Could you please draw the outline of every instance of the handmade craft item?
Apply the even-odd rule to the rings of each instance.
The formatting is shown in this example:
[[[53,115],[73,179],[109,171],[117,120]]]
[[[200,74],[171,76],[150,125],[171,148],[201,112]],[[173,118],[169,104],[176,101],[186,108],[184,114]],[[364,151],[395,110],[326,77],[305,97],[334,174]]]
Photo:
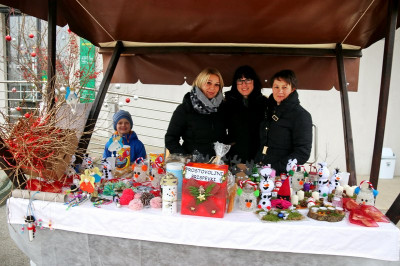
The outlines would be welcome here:
[[[332,205],[335,207],[343,207],[342,198],[343,191],[343,187],[339,185],[335,188],[334,192],[334,196],[332,200]]]
[[[339,168],[335,168],[333,172],[333,174],[331,178],[330,177],[329,188],[329,194],[331,194],[336,188],[336,187],[340,185],[340,181],[341,177],[340,173]]]
[[[259,191],[257,188],[257,184],[252,181],[248,180],[244,180],[246,181],[240,181],[239,183],[239,187],[237,191],[237,193],[239,197],[239,209],[243,211],[255,211],[258,207],[257,203],[257,199],[259,195]],[[267,200],[269,201],[268,197]]]
[[[80,167],[80,171],[83,172],[87,169],[90,169],[94,167],[93,162],[94,158],[90,157],[88,154],[84,154],[82,161],[82,163]]]
[[[152,187],[158,189],[160,188],[160,183],[161,179],[165,174],[165,170],[162,168],[152,168],[151,171],[151,173],[149,177],[151,182]]]
[[[289,159],[286,167],[287,175],[289,176],[293,176],[297,169],[297,159]]]
[[[270,199],[271,199],[273,190],[275,185],[273,174],[274,170],[273,169],[269,167],[265,167],[260,170],[260,176],[261,176],[259,185],[260,191],[261,194],[266,196]]]
[[[132,166],[133,172],[133,178],[135,182],[142,183],[148,181],[148,166],[147,166],[145,161],[143,158],[139,157],[140,158],[137,158],[135,162]]]
[[[72,114],[75,114],[76,110],[76,107],[78,103],[79,99],[79,98],[74,89],[69,87],[66,87],[66,92],[65,97],[66,103],[70,106]]]
[[[309,217],[316,220],[321,221],[333,222],[337,222],[341,221],[345,217],[345,213],[343,209],[344,208],[338,207],[311,207],[307,215]]]
[[[88,193],[92,193],[94,192],[95,184],[94,186],[95,178],[91,175],[90,170],[86,169],[84,173],[85,174],[81,174],[81,180],[79,184],[81,190]]]
[[[298,191],[297,191],[296,195],[298,196],[298,200],[300,201],[304,199],[304,193],[305,195],[304,191],[300,190]]]
[[[304,166],[299,165],[298,167],[297,165],[297,169],[291,177],[291,186],[294,194],[298,192],[296,191],[302,190],[304,187],[305,182],[307,177],[308,177],[308,173],[305,171]]]
[[[182,205],[181,212],[182,214],[222,218],[224,215],[226,207],[227,179],[228,165],[221,165],[198,163],[188,163],[185,168],[185,178],[183,179],[182,194]]]
[[[290,181],[291,180],[287,179],[282,182],[282,185],[277,194],[277,198],[285,200],[290,201],[291,192],[290,189]]]
[[[181,162],[170,162],[166,164],[166,172],[169,173],[173,174],[177,179],[178,186],[177,189],[177,198],[179,201],[182,197],[182,192],[183,174],[184,164]]]
[[[240,180],[241,181],[249,180],[252,173],[247,165],[242,163],[239,163],[234,166],[233,167],[231,171],[232,171],[232,174],[234,174],[236,183],[239,184]]]
[[[134,199],[135,193],[131,188],[126,188],[128,189],[124,189],[121,196],[119,201],[120,205],[127,205]]]
[[[301,213],[296,210],[292,210],[286,209],[288,210],[272,210],[268,212],[262,211],[257,211],[258,213],[257,214],[261,221],[264,222],[270,222],[291,221],[296,221],[304,219],[304,217]]]
[[[319,163],[320,167],[318,170],[319,179],[318,180],[318,190],[320,198],[324,198],[324,200],[327,200],[329,192],[329,177],[330,173],[328,168],[326,162],[321,162],[323,163]]]
[[[101,162],[102,162],[102,178],[106,180],[109,180],[114,178],[113,174],[112,172],[113,168],[109,161],[108,162],[107,158],[103,158]]]
[[[165,176],[161,178],[161,182],[160,182],[162,189],[162,213],[165,214],[172,214],[177,213],[177,201],[178,184],[179,180],[178,179],[175,175],[170,172],[167,172]]]
[[[360,204],[375,206],[375,199],[378,194],[378,191],[374,189],[372,183],[366,180],[362,180],[360,184],[355,190],[354,192],[357,194],[356,202]],[[364,183],[364,186],[366,183],[367,187],[363,186]]]
[[[26,224],[27,222],[27,227],[29,239],[30,242],[32,242],[35,236],[36,230],[35,221],[36,221],[34,216],[32,215],[28,215],[25,219]]]

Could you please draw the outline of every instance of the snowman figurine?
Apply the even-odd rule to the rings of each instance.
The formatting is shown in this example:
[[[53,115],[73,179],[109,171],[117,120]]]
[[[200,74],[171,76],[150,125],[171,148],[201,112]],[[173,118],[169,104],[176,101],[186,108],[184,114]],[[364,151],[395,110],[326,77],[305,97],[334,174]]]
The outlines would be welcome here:
[[[355,194],[357,194],[356,202],[363,205],[367,205],[374,206],[375,204],[375,199],[378,194],[378,191],[374,189],[374,188],[371,182],[364,180],[360,183],[360,185],[354,190]],[[368,184],[368,186],[366,187],[362,185],[364,184]]]
[[[260,175],[261,177],[259,185],[260,191],[261,194],[267,196],[269,200],[272,196],[272,192],[275,186],[274,177],[272,177],[274,169],[267,167],[264,168],[260,170]]]
[[[317,163],[321,166],[320,167],[318,170],[319,179],[318,180],[318,191],[321,198],[324,198],[324,200],[327,200],[329,192],[329,180],[330,172],[325,161],[321,163]]]
[[[331,178],[330,177],[329,188],[329,192],[330,194],[335,190],[337,186],[339,186],[340,183],[339,182],[341,178],[340,174],[339,173],[339,168],[336,168],[333,172],[333,174]]]

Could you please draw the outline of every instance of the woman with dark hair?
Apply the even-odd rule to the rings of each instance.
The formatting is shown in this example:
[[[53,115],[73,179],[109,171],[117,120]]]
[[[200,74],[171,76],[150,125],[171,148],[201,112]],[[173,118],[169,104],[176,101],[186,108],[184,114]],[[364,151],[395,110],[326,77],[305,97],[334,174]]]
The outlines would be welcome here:
[[[277,174],[286,172],[286,166],[289,159],[297,159],[298,165],[302,165],[309,159],[312,143],[312,119],[310,114],[301,106],[296,88],[297,88],[297,79],[293,70],[282,70],[274,75],[270,81],[272,88],[272,93],[268,100],[268,110],[267,115],[261,126],[261,147],[257,155],[256,162],[260,162],[263,164],[271,164],[271,167],[275,169]]]
[[[173,114],[165,136],[165,145],[170,153],[192,154],[196,150],[203,155],[211,157],[215,155],[214,146],[214,142],[223,142],[225,138],[224,118],[220,106],[223,100],[222,89],[224,85],[222,77],[219,71],[213,68],[207,68],[200,72],[194,81],[192,90],[185,95],[182,103],[176,109]],[[183,143],[179,143],[182,137]]]
[[[226,126],[228,130],[228,144],[232,145],[228,155],[232,159],[240,160],[242,163],[251,162],[255,157],[260,146],[259,137],[259,124],[263,121],[267,103],[267,98],[262,95],[261,90],[261,83],[258,76],[252,67],[245,65],[236,69],[233,78],[231,90],[225,93],[224,109]]]

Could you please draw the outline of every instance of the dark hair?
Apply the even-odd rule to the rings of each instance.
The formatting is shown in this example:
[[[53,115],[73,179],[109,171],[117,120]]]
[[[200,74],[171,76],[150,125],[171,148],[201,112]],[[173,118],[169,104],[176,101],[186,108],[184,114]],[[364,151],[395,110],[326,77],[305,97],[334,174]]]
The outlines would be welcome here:
[[[294,71],[290,70],[281,70],[272,76],[271,80],[270,78],[270,83],[271,87],[272,87],[275,80],[283,80],[287,83],[291,85],[293,89],[296,88],[297,90],[297,79],[295,74]]]
[[[236,82],[237,80],[242,78],[243,77],[254,80],[253,81],[253,86],[254,86],[253,90],[249,96],[250,97],[254,96],[253,97],[257,96],[261,94],[261,89],[262,87],[261,82],[258,76],[252,67],[248,66],[249,65],[245,65],[237,68],[234,74],[232,84],[231,93],[239,96],[243,96],[238,91]]]

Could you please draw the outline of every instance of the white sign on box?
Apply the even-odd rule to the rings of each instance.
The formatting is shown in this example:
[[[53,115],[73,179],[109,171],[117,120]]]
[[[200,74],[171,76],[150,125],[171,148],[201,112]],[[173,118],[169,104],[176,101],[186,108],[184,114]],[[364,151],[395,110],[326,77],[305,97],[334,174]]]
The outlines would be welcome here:
[[[199,168],[196,167],[186,166],[186,171],[185,178],[187,179],[194,178],[195,180],[204,181],[212,181],[216,183],[221,183],[223,182],[224,172],[223,170],[205,169]]]

